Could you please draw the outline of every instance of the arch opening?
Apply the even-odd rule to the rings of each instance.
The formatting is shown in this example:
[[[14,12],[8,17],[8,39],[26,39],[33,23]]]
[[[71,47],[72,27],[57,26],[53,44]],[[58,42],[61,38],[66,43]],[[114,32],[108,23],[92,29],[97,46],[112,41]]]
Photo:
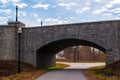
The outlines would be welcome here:
[[[42,47],[37,50],[36,57],[36,66],[39,68],[47,68],[53,66],[54,66],[55,62],[55,54],[56,54],[62,50],[69,47],[81,45],[82,46],[90,46],[98,49],[104,52],[105,54],[106,52],[106,51],[104,47],[99,46],[99,45],[92,42],[86,40],[76,39],[64,39],[60,40],[49,43]]]
[[[70,66],[65,69],[88,69],[88,68],[97,66],[101,66],[105,67],[106,65],[106,54],[102,51],[96,48],[95,48],[88,46],[80,46],[82,45],[77,46],[69,47],[63,50],[56,54],[56,65],[59,64],[66,64]]]

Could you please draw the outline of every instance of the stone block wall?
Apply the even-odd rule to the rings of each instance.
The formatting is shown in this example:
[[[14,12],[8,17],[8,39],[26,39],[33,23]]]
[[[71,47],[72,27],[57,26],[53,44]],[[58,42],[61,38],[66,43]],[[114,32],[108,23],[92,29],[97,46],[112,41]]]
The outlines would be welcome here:
[[[5,25],[7,26],[0,26],[0,60],[16,60],[17,59],[16,48],[17,50],[16,43],[16,27],[14,26],[9,26]]]
[[[26,25],[20,22],[8,22],[8,25],[0,25],[0,60],[18,60],[18,27],[24,28],[25,26]],[[21,55],[21,59],[23,56],[24,55]]]

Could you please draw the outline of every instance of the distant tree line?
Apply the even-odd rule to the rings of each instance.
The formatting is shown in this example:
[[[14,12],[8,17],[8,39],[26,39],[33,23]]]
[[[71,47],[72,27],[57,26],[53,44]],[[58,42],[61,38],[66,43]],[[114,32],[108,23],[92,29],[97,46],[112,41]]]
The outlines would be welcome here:
[[[61,55],[61,53],[58,53],[57,56],[59,56],[59,59],[63,59],[67,61],[73,62],[84,61],[105,61],[105,57],[106,57],[104,52],[101,51],[95,48],[87,46],[73,46],[75,47],[70,47],[63,50]]]

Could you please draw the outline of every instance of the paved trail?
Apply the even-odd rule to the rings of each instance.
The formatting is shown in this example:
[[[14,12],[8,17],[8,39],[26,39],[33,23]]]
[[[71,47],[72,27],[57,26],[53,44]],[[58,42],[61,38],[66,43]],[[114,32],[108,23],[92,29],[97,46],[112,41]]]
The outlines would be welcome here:
[[[87,69],[94,66],[98,66],[105,65],[104,61],[103,63],[75,63],[63,62],[56,62],[58,63],[67,64],[71,66],[66,68],[67,69]]]
[[[105,63],[72,63],[62,62],[58,62],[60,63],[67,64],[71,66],[63,70],[59,70],[53,71],[46,73],[43,75],[37,78],[36,80],[86,80],[88,79],[84,76],[83,71],[82,69],[86,69],[90,67],[95,66],[105,65]]]
[[[51,71],[37,78],[36,80],[87,80],[87,79],[84,75],[82,70],[71,70],[67,69],[69,70],[65,69],[67,70],[61,70]]]

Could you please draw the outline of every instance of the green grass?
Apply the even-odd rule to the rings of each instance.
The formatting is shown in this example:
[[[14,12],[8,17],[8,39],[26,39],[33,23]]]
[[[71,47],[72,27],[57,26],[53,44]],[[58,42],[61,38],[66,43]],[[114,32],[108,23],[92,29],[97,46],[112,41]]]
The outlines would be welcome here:
[[[96,70],[103,69],[107,66],[103,65],[102,66],[98,66],[90,67],[89,70]]]
[[[76,61],[76,63],[102,63],[106,61],[88,61],[84,60],[82,61],[81,59],[80,61]],[[56,62],[70,62],[72,61],[63,60],[57,59]]]
[[[70,66],[66,64],[56,63],[57,64],[53,67],[49,68],[51,70],[62,69]]]

